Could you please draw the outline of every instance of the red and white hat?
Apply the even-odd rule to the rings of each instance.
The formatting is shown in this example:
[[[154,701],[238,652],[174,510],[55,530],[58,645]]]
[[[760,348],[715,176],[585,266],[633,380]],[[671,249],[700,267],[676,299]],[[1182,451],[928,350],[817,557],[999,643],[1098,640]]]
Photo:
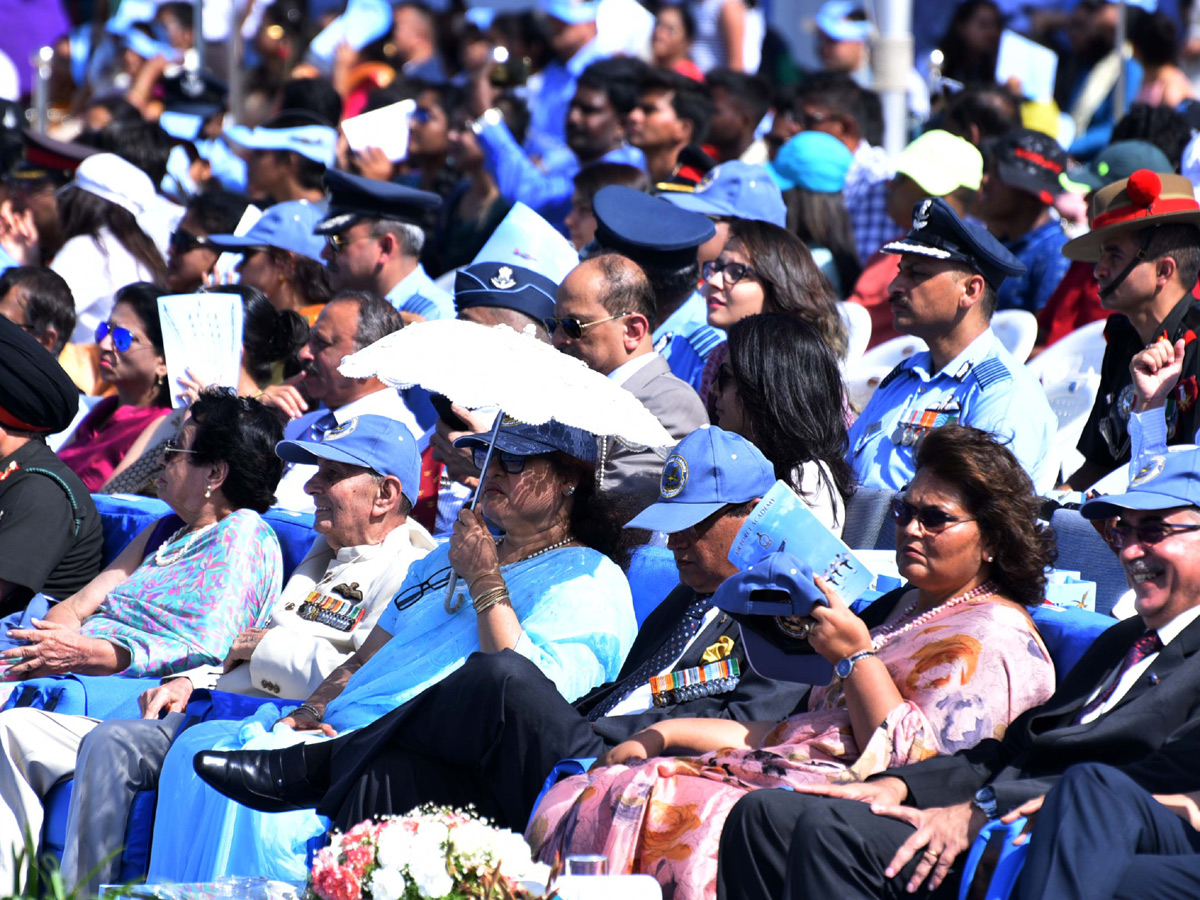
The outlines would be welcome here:
[[[1089,218],[1092,231],[1065,244],[1062,251],[1068,259],[1094,262],[1100,258],[1100,245],[1111,237],[1147,228],[1170,224],[1190,224],[1200,226],[1200,206],[1195,199],[1192,183],[1185,177],[1173,174],[1159,174],[1144,168],[1123,179],[1101,189],[1094,194]]]

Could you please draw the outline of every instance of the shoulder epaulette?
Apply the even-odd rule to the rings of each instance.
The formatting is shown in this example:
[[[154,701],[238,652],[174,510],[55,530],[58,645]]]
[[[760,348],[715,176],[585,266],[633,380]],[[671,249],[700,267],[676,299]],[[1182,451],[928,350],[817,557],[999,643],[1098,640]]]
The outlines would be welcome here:
[[[972,370],[981,390],[986,391],[989,387],[1007,380],[1012,380],[1012,374],[1006,365],[999,358],[992,357],[983,360],[973,366]]]
[[[702,358],[706,358],[725,338],[724,334],[711,326],[704,325],[687,335],[686,340]]]
[[[876,390],[880,390],[884,388],[896,379],[902,372],[906,370],[906,364],[909,360],[905,360],[895,366],[883,379],[879,384]]]
[[[419,293],[412,295],[404,301],[399,308],[401,311],[423,316],[427,318],[436,318],[438,314],[438,307],[432,300]]]

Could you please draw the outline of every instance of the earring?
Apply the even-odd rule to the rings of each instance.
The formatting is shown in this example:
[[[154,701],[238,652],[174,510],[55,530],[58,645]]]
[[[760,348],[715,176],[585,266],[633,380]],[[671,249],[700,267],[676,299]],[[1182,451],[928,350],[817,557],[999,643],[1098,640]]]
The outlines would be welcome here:
[[[992,563],[995,557],[991,555],[987,555],[985,559],[987,563]]]
[[[160,388],[165,382],[165,379],[163,375],[160,374],[155,377],[155,384],[156,388]]]
[[[212,490],[211,486],[207,486],[204,496],[205,496],[205,499],[210,499]]]
[[[570,496],[574,494],[577,488],[573,485],[567,487],[564,491],[565,496]]]

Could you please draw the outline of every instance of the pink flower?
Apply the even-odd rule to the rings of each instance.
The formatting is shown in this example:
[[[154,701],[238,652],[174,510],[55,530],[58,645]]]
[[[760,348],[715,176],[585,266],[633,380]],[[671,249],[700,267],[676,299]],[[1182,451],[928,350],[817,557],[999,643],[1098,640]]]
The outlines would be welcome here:
[[[319,866],[314,866],[313,879],[313,890],[324,900],[362,900],[362,891],[359,877],[350,869],[340,866]]]

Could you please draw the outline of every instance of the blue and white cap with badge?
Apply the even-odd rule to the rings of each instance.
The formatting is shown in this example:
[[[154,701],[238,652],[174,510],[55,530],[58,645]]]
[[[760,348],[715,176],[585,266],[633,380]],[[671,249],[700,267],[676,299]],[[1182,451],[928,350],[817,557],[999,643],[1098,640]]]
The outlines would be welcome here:
[[[678,444],[664,463],[660,485],[660,499],[637,515],[625,527],[673,533],[689,528],[728,505],[744,503],[764,496],[775,484],[776,478],[772,465],[755,446],[743,437],[715,426],[705,426],[691,433]]]
[[[764,221],[786,229],[787,211],[780,188],[773,179],[768,167],[734,160],[722,164],[710,170],[695,188],[664,191],[660,196],[680,208],[712,217],[736,217]]]
[[[315,123],[284,127],[272,126],[273,120],[290,118],[304,113],[285,110],[253,129],[239,125],[226,128],[225,135],[228,140],[248,149],[290,151],[331,168],[336,161],[337,131],[330,126]]]
[[[387,417],[375,415],[361,415],[350,419],[325,433],[322,441],[285,440],[276,445],[276,454],[286,462],[314,465],[321,459],[361,466],[384,476],[394,476],[401,481],[401,494],[414,506],[420,491],[421,455],[417,441],[405,425]]]
[[[1182,507],[1200,507],[1200,449],[1190,449],[1146,458],[1132,479],[1125,493],[1097,497],[1087,501],[1080,508],[1081,515],[1088,519],[1100,519],[1116,517],[1124,510],[1156,511]]]
[[[516,202],[472,261],[472,266],[484,263],[496,263],[522,267],[543,276],[558,285],[579,262],[578,253],[567,239],[545,219],[524,203]]]

